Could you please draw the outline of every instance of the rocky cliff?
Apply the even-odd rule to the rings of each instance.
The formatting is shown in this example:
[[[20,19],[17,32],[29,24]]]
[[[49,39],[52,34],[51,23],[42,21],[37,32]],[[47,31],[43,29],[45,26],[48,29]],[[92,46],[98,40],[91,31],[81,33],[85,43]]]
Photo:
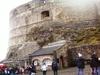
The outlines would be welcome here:
[[[81,22],[83,23],[77,23],[73,25],[72,24],[70,25],[62,25],[64,24],[60,25],[62,24],[59,25],[59,23],[51,24],[53,25],[49,26],[51,25],[45,26],[36,27],[32,29],[31,30],[29,34],[28,36],[27,34],[27,39],[31,41],[32,41],[31,38],[33,38],[33,40],[37,41],[40,46],[42,46],[48,44],[48,43],[60,40],[66,40],[66,43],[67,41],[70,45],[74,46],[72,45],[78,46],[76,45],[80,45],[80,46],[84,44],[89,44],[87,45],[91,44],[95,44],[100,43],[100,24],[85,22]]]

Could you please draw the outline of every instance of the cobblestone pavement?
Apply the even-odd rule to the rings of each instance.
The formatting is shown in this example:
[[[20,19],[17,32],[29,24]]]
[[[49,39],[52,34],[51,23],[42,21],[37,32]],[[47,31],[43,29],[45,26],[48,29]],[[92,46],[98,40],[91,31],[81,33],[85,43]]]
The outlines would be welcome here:
[[[58,71],[58,75],[77,75],[77,68],[75,67],[73,68],[69,68],[64,70],[60,70]],[[86,66],[85,69],[85,74],[83,75],[91,75],[91,70],[89,66]],[[47,71],[47,75],[53,75],[53,72],[51,71]],[[35,75],[42,75],[42,72],[37,72],[37,74]]]

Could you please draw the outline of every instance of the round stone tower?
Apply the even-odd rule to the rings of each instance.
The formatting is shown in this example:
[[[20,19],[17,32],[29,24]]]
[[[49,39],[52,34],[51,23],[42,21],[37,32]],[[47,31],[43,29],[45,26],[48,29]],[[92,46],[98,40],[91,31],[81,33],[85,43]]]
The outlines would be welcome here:
[[[27,55],[38,49],[38,45],[36,41],[33,39],[31,29],[37,26],[38,27],[42,25],[51,25],[55,23],[58,23],[55,25],[62,23],[69,25],[67,24],[72,23],[88,21],[95,21],[93,20],[97,19],[98,14],[97,7],[92,2],[88,4],[89,3],[82,5],[84,6],[78,5],[73,5],[73,0],[32,0],[32,1],[18,7],[11,11],[10,16],[10,28],[11,28],[10,32],[9,49],[8,57],[13,57],[17,56],[20,57],[19,54],[21,50],[23,55],[24,54],[26,54],[23,57],[26,55]],[[26,53],[23,52],[25,52],[26,49]]]

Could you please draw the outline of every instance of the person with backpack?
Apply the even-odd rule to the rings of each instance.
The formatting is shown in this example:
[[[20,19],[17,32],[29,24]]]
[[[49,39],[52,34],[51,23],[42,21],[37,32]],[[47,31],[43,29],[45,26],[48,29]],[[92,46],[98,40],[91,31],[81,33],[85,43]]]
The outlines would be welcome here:
[[[78,53],[78,57],[76,61],[76,65],[78,69],[78,75],[84,75],[85,62],[84,58],[83,58],[81,53]]]
[[[58,64],[56,60],[54,58],[52,64],[52,69],[54,73],[54,75],[58,75]]]

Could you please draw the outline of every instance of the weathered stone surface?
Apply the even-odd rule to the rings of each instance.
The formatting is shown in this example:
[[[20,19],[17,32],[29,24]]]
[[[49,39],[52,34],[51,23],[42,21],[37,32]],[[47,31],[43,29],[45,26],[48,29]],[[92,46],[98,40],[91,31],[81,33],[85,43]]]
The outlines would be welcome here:
[[[100,13],[99,6],[96,2],[96,8],[94,3],[91,3],[89,6],[88,4],[83,7],[72,6],[72,4],[68,2],[70,1],[60,0],[46,0],[44,3],[44,0],[42,2],[39,0],[34,0],[30,2],[20,6],[11,11],[10,16],[10,25],[11,29],[10,34],[9,47],[16,46],[15,48],[17,48],[18,45],[23,44],[27,44],[27,46],[29,41],[31,43],[35,41],[41,46],[48,44],[48,43],[56,41],[65,39],[68,43],[69,41],[71,45],[79,45],[91,43],[99,43],[100,41],[99,37],[100,37],[99,29],[94,29],[93,31],[90,29],[85,29],[88,28],[92,27],[97,28],[94,26],[96,26],[100,25],[96,22],[100,20],[99,15],[100,17]],[[31,48],[29,52],[29,53],[26,51],[25,55],[28,54],[37,49],[34,49],[34,50]],[[41,13],[45,11],[47,11],[49,12],[44,14],[44,15]],[[19,54],[18,49],[14,49],[16,50],[15,56],[17,52]],[[87,40],[87,37],[89,33],[89,40]],[[21,53],[23,54],[24,50],[24,48]],[[38,45],[35,46],[38,48]],[[20,57],[18,54],[17,56]],[[44,18],[42,17],[43,15],[44,17]],[[27,50],[29,49],[27,48],[26,48]],[[11,49],[10,51],[12,51]]]

